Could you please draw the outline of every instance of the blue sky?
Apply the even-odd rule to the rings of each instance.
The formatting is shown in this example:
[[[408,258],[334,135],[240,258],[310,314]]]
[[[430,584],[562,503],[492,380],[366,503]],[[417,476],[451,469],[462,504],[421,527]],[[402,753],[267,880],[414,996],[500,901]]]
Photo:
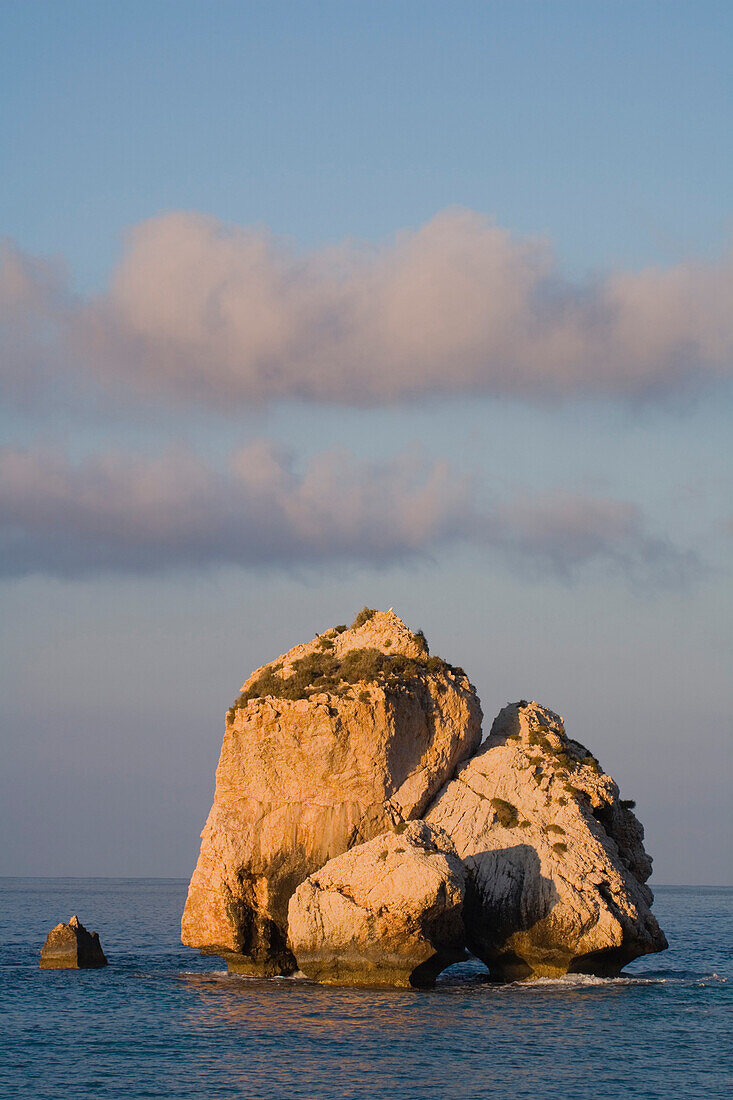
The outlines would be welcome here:
[[[198,209],[239,224],[262,222],[306,245],[349,236],[378,238],[402,227],[420,224],[445,207],[457,204],[488,213],[516,233],[549,235],[564,264],[580,272],[610,265],[672,262],[688,253],[716,255],[730,238],[730,5],[723,3],[425,3],[195,3],[34,3],[3,4],[4,40],[10,44],[3,68],[3,145],[12,151],[3,171],[5,229],[32,251],[63,253],[81,286],[96,286],[110,270],[124,228],[165,209]]]
[[[638,805],[660,882],[730,883],[731,449],[731,6],[658,3],[159,3],[5,3],[0,20],[9,55],[2,72],[0,231],[7,239],[0,302],[5,328],[0,484],[5,722],[2,874],[190,874],[210,797],[224,711],[251,668],[368,604],[395,608],[476,681],[488,721],[507,700],[532,696],[564,714],[569,732],[592,747]]]

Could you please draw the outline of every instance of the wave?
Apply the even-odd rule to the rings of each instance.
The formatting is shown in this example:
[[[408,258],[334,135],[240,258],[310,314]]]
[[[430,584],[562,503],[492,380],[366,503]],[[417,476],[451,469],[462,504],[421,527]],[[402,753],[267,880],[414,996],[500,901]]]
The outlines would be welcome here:
[[[466,972],[444,972],[438,980],[436,988],[444,993],[457,992],[473,992],[480,989],[497,994],[520,991],[524,993],[555,991],[568,992],[592,989],[674,985],[702,987],[727,983],[728,978],[718,973],[687,970],[662,969],[637,973],[623,973],[616,977],[603,977],[587,974],[568,974],[557,977],[528,978],[505,983],[491,981],[487,973],[473,970]]]
[[[184,978],[189,978],[191,977],[205,979],[217,979],[236,975],[230,975],[227,969],[221,970],[187,970],[178,972],[178,976]]]
[[[223,978],[246,982],[290,982],[295,981],[312,982],[301,970],[288,975],[275,975],[269,978],[263,976],[232,972],[225,968],[220,970],[179,970],[176,975],[182,978],[219,979]]]
[[[658,971],[653,973],[639,974],[623,974],[616,977],[605,977],[583,974],[570,974],[556,978],[543,977],[518,981],[494,987],[499,991],[522,989],[527,990],[549,988],[564,989],[598,987],[614,987],[677,984],[691,984],[700,985],[726,983],[728,979],[714,972],[710,974],[686,971]]]
[[[519,991],[526,993],[553,990],[561,992],[594,988],[615,988],[677,984],[702,987],[709,985],[727,983],[728,978],[715,972],[706,973],[684,970],[661,970],[640,974],[625,974],[615,977],[602,977],[585,974],[569,974],[559,977],[547,977],[529,978],[508,983],[492,982],[486,973],[451,974],[445,973],[439,978],[436,987],[440,992],[475,992],[483,990],[499,994]],[[177,977],[188,980],[241,983],[296,983],[334,989],[349,987],[322,987],[312,981],[302,972],[265,978],[255,975],[231,973],[226,969],[216,970],[178,970]],[[140,978],[152,975],[139,974]]]

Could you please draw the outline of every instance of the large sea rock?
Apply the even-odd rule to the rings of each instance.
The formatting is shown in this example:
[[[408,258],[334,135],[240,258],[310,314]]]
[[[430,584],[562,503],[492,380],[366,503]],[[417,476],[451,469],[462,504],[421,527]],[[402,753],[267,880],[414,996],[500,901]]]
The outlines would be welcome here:
[[[650,909],[654,897],[646,884],[652,865],[643,845],[643,830],[612,778],[603,772],[594,756],[578,742],[567,738],[561,717],[536,703],[519,702],[502,709],[484,746],[456,772],[425,815],[426,820],[449,833],[469,872],[469,890],[464,916],[470,950],[485,962],[494,977],[502,980],[580,972],[614,976],[636,956],[665,949],[667,942]]]
[[[481,704],[464,672],[430,656],[423,635],[410,631],[395,613],[363,611],[350,628],[336,627],[255,671],[243,685],[242,693],[229,712],[216,778],[215,800],[203,832],[200,855],[191,882],[182,922],[183,943],[226,957],[231,969],[264,975],[292,972],[297,963],[288,941],[288,902],[299,885],[333,858],[409,820],[420,818],[462,761],[471,755],[481,741]]]
[[[289,942],[302,972],[321,983],[430,987],[441,970],[466,957],[463,906],[465,894],[465,868],[450,839],[443,831],[414,820],[334,858],[300,885],[289,902]]]
[[[292,972],[299,966],[319,982],[428,984],[468,946],[499,981],[582,972],[613,976],[638,955],[663,950],[667,942],[651,911],[650,860],[643,846],[643,829],[614,782],[584,745],[567,737],[562,719],[544,706],[524,701],[503,708],[481,746],[481,704],[463,671],[429,654],[423,635],[410,631],[395,614],[363,610],[350,628],[336,627],[252,673],[228,714],[214,797],[182,920],[183,943],[225,957],[232,969],[265,976]]]

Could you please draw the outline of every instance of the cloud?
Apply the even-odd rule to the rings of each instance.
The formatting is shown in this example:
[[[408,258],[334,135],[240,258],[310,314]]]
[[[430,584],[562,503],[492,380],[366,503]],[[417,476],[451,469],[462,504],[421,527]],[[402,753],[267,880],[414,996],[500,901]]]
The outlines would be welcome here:
[[[473,211],[457,209],[442,212],[417,230],[404,230],[383,245],[342,244],[305,253],[260,227],[240,228],[194,213],[172,213],[142,222],[132,232],[105,294],[69,305],[61,287],[55,286],[57,338],[88,379],[124,386],[128,393],[206,403],[223,410],[288,398],[368,407],[435,395],[483,394],[537,400],[564,396],[649,397],[714,383],[733,374],[733,250],[716,263],[685,262],[671,268],[612,273],[594,282],[574,283],[563,278],[546,241],[518,238]],[[22,307],[25,314],[42,313],[49,326],[49,280],[43,267],[8,253],[5,263],[27,265]],[[6,361],[9,374],[17,373],[17,354]]]
[[[153,460],[105,453],[73,466],[60,453],[0,450],[0,515],[4,569],[8,575],[40,572],[69,577],[111,570],[147,572],[227,563],[261,568],[344,561],[379,564],[419,553],[456,536],[462,519],[470,513],[468,481],[453,476],[441,462],[426,466],[416,454],[404,454],[386,462],[359,466],[348,453],[334,451],[316,456],[302,474],[295,471],[293,460],[265,442],[258,442],[232,454],[225,470],[205,466],[192,452],[180,450]]]
[[[78,327],[79,319],[67,287],[68,275],[63,264],[32,257],[22,252],[10,242],[0,240],[0,391],[18,407],[31,408],[41,393],[49,395],[70,369],[64,352],[71,333]]]
[[[667,539],[650,534],[643,512],[637,505],[627,501],[556,491],[541,497],[522,497],[496,508],[491,519],[494,542],[513,562],[539,577],[548,573],[570,582],[588,562],[600,560],[638,586],[671,586],[683,583],[698,570],[698,560],[692,552],[680,550]]]
[[[508,563],[568,581],[593,562],[618,567],[635,581],[642,574],[650,580],[681,578],[686,559],[673,547],[649,535],[642,514],[635,506],[608,499],[565,495],[526,499],[485,507],[480,487],[440,462],[427,463],[416,449],[379,462],[360,464],[345,450],[320,453],[300,472],[290,457],[263,440],[232,453],[222,469],[207,465],[191,451],[178,450],[156,458],[138,458],[112,453],[97,455],[75,464],[55,451],[0,449],[0,548],[4,576],[39,574],[79,578],[106,572],[151,573],[224,565],[263,569],[366,565],[378,567],[433,555],[441,546],[465,544],[504,556]]]

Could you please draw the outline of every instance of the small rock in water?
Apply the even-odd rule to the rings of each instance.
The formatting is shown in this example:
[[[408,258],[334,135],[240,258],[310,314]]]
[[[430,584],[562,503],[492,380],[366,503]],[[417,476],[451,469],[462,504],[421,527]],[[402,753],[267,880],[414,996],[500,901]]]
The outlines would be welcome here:
[[[79,920],[78,916],[74,915],[67,924],[60,923],[50,931],[42,948],[39,967],[49,969],[68,969],[99,968],[107,965],[107,960],[102,949],[98,934],[88,932]]]

